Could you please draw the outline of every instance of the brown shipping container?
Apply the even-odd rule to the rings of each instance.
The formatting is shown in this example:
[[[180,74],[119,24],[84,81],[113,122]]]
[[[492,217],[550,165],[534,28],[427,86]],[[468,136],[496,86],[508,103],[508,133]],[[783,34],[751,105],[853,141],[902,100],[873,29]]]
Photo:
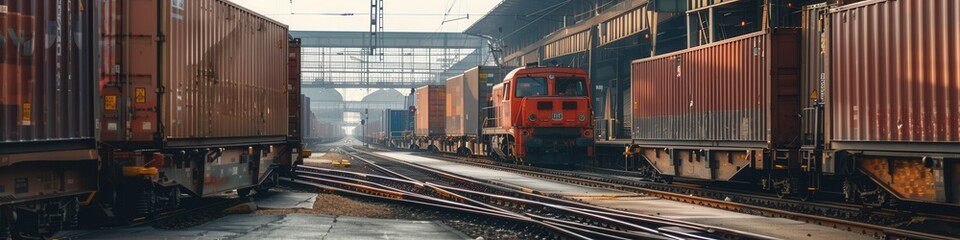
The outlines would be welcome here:
[[[177,0],[135,1],[108,0],[103,2],[101,37],[102,64],[100,84],[103,104],[102,139],[108,141],[143,143],[166,142],[167,146],[198,146],[216,144],[266,143],[272,141],[283,141],[288,132],[287,78],[288,36],[286,26],[224,0]]]
[[[6,207],[10,204],[23,203],[40,199],[65,197],[95,192],[98,188],[98,166],[95,135],[94,103],[95,95],[94,65],[95,49],[94,20],[95,6],[91,0],[66,0],[20,1],[0,0],[0,206]],[[62,223],[54,219],[48,219],[53,226]],[[64,218],[76,217],[69,212],[64,212]]]
[[[632,62],[633,94],[633,138],[649,143],[696,146],[769,147],[800,144],[795,142],[799,133],[798,127],[799,59],[799,29],[774,29],[767,32],[759,32],[675,53]]]
[[[826,99],[831,127],[828,131],[834,149],[847,149],[938,152],[960,153],[960,69],[960,2],[953,0],[901,0],[897,1],[867,1],[833,9],[830,14],[830,24],[829,95]]]
[[[446,124],[444,119],[446,106],[446,101],[445,86],[441,85],[426,86],[416,89],[415,95],[416,107],[415,136],[425,136],[444,135]]]
[[[478,135],[482,122],[484,122],[484,109],[490,105],[490,95],[493,85],[500,82],[504,76],[499,68],[491,67],[481,66],[470,69],[463,74],[448,79],[445,85],[446,101],[446,126],[445,131],[447,136],[474,136]]]

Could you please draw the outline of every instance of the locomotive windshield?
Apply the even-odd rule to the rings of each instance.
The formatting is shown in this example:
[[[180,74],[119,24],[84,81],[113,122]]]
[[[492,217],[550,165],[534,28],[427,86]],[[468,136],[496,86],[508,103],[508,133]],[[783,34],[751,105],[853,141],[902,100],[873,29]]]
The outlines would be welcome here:
[[[546,78],[540,77],[523,77],[517,79],[516,84],[516,97],[519,98],[531,96],[544,96],[548,94],[547,87],[547,83]]]
[[[558,78],[555,83],[555,92],[557,96],[571,97],[572,96],[586,96],[585,78]]]

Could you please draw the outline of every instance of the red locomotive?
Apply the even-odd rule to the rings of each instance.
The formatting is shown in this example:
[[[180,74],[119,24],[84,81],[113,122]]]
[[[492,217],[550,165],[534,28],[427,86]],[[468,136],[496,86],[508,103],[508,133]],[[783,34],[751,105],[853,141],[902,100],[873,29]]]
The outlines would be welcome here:
[[[494,126],[484,129],[484,134],[490,137],[491,150],[501,159],[515,158],[515,162],[546,165],[574,165],[591,156],[593,149],[593,130],[590,103],[588,75],[582,70],[574,68],[540,67],[514,69],[504,78],[504,82],[498,84],[493,87],[491,101],[496,118]]]

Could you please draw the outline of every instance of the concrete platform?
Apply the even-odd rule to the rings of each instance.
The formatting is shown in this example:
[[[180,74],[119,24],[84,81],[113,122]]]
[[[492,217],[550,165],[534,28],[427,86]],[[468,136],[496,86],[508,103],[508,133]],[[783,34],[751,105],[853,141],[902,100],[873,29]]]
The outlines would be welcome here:
[[[60,239],[135,239],[142,240],[165,239],[345,239],[469,239],[467,236],[442,224],[429,221],[415,221],[310,215],[295,214],[287,215],[264,215],[243,214],[227,216],[202,225],[184,230],[160,230],[149,227],[104,230],[84,233],[73,233],[73,236],[65,236]]]
[[[312,193],[282,192],[271,192],[267,196],[260,198],[254,200],[258,208],[265,209],[293,209],[297,208],[304,209],[313,209],[314,204],[318,195],[317,193]]]
[[[394,159],[416,163],[433,168],[474,178],[495,182],[509,186],[519,187],[550,194],[558,194],[568,196],[597,197],[619,197],[636,196],[638,194],[607,189],[582,186],[536,178],[513,173],[494,170],[436,159],[411,154],[413,153],[395,152],[377,152],[376,154]]]

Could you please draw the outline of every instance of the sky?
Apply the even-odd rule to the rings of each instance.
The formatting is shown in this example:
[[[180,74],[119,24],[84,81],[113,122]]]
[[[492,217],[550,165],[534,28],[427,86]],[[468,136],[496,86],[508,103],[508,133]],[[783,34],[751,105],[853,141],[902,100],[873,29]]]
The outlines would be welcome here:
[[[366,0],[230,0],[243,6],[289,25],[291,30],[346,31],[369,31],[370,2]],[[461,32],[478,20],[491,9],[501,2],[501,0],[384,0],[384,31],[393,32]]]

